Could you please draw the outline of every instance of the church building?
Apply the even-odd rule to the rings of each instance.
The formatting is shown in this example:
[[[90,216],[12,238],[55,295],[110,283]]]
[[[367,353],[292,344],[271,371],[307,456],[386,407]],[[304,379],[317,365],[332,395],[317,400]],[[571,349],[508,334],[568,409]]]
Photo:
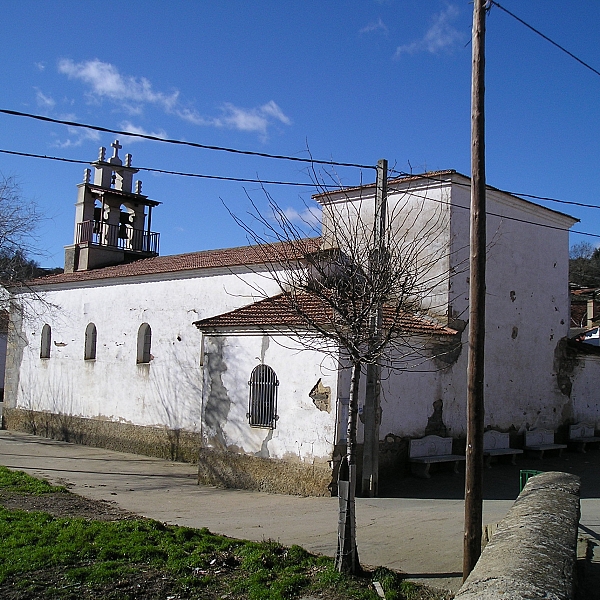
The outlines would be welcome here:
[[[261,247],[254,245],[160,257],[159,234],[152,231],[151,212],[161,204],[144,195],[129,153],[122,162],[117,140],[107,161],[104,147],[78,186],[73,243],[65,247],[65,272],[36,280],[12,294],[4,394],[5,427],[78,443],[198,463],[201,482],[293,494],[328,494],[333,488],[335,467],[345,444],[350,378],[340,349],[331,344],[309,348],[301,343],[307,327],[280,301],[287,257],[334,247],[333,230],[359,216],[366,223],[373,222],[375,185],[366,185],[316,196],[323,214],[321,236]],[[532,427],[559,428],[570,422],[599,420],[598,408],[591,397],[599,357],[573,357],[566,346],[569,328],[568,233],[574,218],[489,187],[486,346],[486,426],[518,436]],[[468,314],[469,179],[452,170],[390,180],[388,195],[391,235],[420,245],[417,258],[436,281],[405,329],[422,357],[405,368],[384,371],[381,386],[380,446],[381,468],[401,471],[407,439],[434,433],[463,440],[466,432],[466,381]],[[416,231],[430,237],[416,239]]]

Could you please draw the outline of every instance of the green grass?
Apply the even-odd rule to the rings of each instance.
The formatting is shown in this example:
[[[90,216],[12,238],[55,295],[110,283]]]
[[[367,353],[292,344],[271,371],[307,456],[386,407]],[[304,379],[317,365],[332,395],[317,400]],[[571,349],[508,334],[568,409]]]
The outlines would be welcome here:
[[[0,465],[0,491],[4,490],[16,493],[38,495],[50,493],[65,492],[67,491],[65,487],[52,485],[44,480],[32,477],[21,471],[14,471]]]
[[[146,519],[105,522],[76,518],[55,518],[45,513],[8,510],[0,506],[0,596],[4,585],[23,590],[23,598],[117,598],[158,597],[155,592],[144,596],[123,592],[114,582],[134,581],[138,587],[153,578],[162,585],[168,579],[170,596],[189,598],[222,598],[260,600],[282,600],[309,595],[332,599],[377,600],[378,596],[372,585],[373,579],[381,582],[388,600],[416,600],[423,597],[418,594],[421,588],[403,581],[399,575],[386,569],[379,569],[360,577],[350,577],[337,573],[330,558],[312,555],[299,546],[285,547],[273,541],[255,542],[238,540],[212,534],[209,530],[166,525]],[[0,488],[19,493],[64,493],[64,489],[0,467]]]

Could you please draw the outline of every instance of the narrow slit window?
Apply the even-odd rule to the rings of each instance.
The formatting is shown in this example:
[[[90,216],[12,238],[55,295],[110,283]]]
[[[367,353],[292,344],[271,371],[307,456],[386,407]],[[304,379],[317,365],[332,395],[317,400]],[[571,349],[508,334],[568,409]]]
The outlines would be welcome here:
[[[50,358],[51,342],[51,327],[48,323],[43,326],[41,337],[40,358],[45,359]]]
[[[85,333],[85,337],[84,360],[96,360],[96,351],[97,331],[96,327],[94,323],[89,323],[86,329]]]
[[[137,364],[145,364],[150,363],[152,357],[151,352],[151,346],[152,332],[149,324],[143,323],[138,330],[137,351]]]
[[[261,364],[256,367],[252,372],[249,383],[249,406],[248,417],[250,425],[256,427],[262,427],[274,429],[278,418],[277,414],[277,390],[279,382],[273,369],[267,365]]]

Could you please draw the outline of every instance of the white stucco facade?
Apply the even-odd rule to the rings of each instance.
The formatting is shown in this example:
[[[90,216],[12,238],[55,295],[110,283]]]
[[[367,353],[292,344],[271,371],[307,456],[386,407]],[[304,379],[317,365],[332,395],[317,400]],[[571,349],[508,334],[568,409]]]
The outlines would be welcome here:
[[[245,307],[282,291],[263,261],[230,260],[231,250],[212,251],[210,262],[178,257],[141,258],[130,268],[126,265],[66,273],[35,283],[35,295],[24,302],[25,311],[12,311],[7,366],[5,408],[15,427],[39,427],[40,415],[60,416],[54,430],[76,426],[63,417],[75,417],[80,431],[92,424],[117,424],[133,428],[105,434],[125,437],[141,429],[185,433],[201,449],[264,460],[278,459],[291,464],[330,467],[344,439],[350,383],[349,371],[338,368],[338,348],[307,349],[292,329],[277,326],[197,327],[195,323]],[[487,196],[486,391],[485,426],[518,433],[533,427],[557,428],[567,422],[600,420],[595,399],[600,363],[597,357],[574,358],[564,347],[569,328],[568,231],[575,219],[489,187]],[[418,437],[432,432],[459,438],[466,435],[466,380],[469,290],[468,256],[470,187],[468,177],[450,171],[390,182],[388,226],[418,279],[415,284],[421,315],[457,331],[456,335],[414,335],[403,362],[384,370],[381,388],[381,440]],[[323,246],[328,247],[336,230],[344,229],[349,240],[368,234],[373,220],[374,186],[366,186],[318,198],[323,206]],[[253,426],[249,421],[249,380],[256,365],[268,365],[278,377],[275,427]],[[148,361],[140,363],[139,330],[144,323],[152,330]],[[93,322],[96,333],[96,358],[85,360],[86,331]],[[51,329],[50,356],[41,359],[43,326]],[[226,460],[214,469],[234,469]],[[186,269],[176,266],[187,260],[194,265]],[[14,294],[15,307],[25,297]],[[235,249],[240,258],[247,249]],[[238,470],[255,468],[244,463]]]
[[[246,269],[205,269],[200,273],[106,280],[81,284],[69,283],[39,288],[43,297],[37,311],[30,310],[31,302],[26,302],[26,310],[18,334],[22,357],[13,402],[14,407],[29,410],[71,414],[80,417],[124,422],[136,425],[200,431],[202,393],[201,334],[192,323],[197,320],[253,302],[251,285],[265,287],[265,279],[259,272]],[[152,333],[151,360],[149,364],[136,364],[138,330],[142,323],[149,323]],[[94,323],[97,330],[96,360],[84,360],[85,330],[89,323]],[[45,324],[50,324],[52,340],[50,358],[40,359],[41,333]],[[278,290],[272,282],[273,294]]]
[[[486,426],[506,430],[511,428],[519,431],[538,426],[557,428],[571,413],[572,399],[561,390],[557,374],[561,368],[557,345],[569,332],[568,256],[568,230],[576,220],[489,187],[487,195],[486,352]],[[454,437],[466,435],[466,380],[469,291],[469,224],[470,184],[467,178],[452,171],[391,184],[388,197],[390,226],[401,236],[421,235],[415,243],[421,250],[422,261],[429,267],[424,276],[433,291],[423,304],[423,310],[461,331],[462,352],[450,365],[438,359],[422,360],[393,371],[383,378],[381,436],[418,437],[431,427]],[[348,218],[348,214],[372,215],[374,190],[371,186],[324,199],[325,233],[328,217]],[[425,250],[432,252],[436,260],[428,263]],[[584,411],[580,418],[592,416]]]
[[[308,349],[293,336],[274,331],[249,331],[242,332],[225,332],[205,335],[203,413],[204,427],[203,442],[208,447],[235,450],[258,457],[325,463],[331,461],[336,432],[336,406],[338,373],[334,347],[331,354]],[[278,380],[276,425],[273,429],[262,427],[251,427],[248,423],[248,382],[251,372],[259,364],[267,364],[275,371]],[[314,402],[309,394],[320,382],[329,397],[325,403]]]

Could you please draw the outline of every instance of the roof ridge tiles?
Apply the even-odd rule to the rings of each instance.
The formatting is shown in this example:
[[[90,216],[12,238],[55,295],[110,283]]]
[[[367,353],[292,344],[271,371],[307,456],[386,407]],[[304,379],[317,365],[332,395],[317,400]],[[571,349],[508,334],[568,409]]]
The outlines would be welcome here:
[[[264,264],[292,258],[284,249],[290,246],[294,247],[303,244],[309,245],[309,250],[316,251],[321,243],[321,238],[302,238],[293,242],[274,242],[269,244],[240,246],[229,248],[205,250],[181,254],[152,257],[135,261],[130,263],[108,266],[96,269],[51,275],[33,280],[27,284],[33,286],[88,281],[117,278],[180,272],[190,270],[196,270],[210,268],[217,268]],[[298,251],[298,257],[302,256],[304,249]]]

